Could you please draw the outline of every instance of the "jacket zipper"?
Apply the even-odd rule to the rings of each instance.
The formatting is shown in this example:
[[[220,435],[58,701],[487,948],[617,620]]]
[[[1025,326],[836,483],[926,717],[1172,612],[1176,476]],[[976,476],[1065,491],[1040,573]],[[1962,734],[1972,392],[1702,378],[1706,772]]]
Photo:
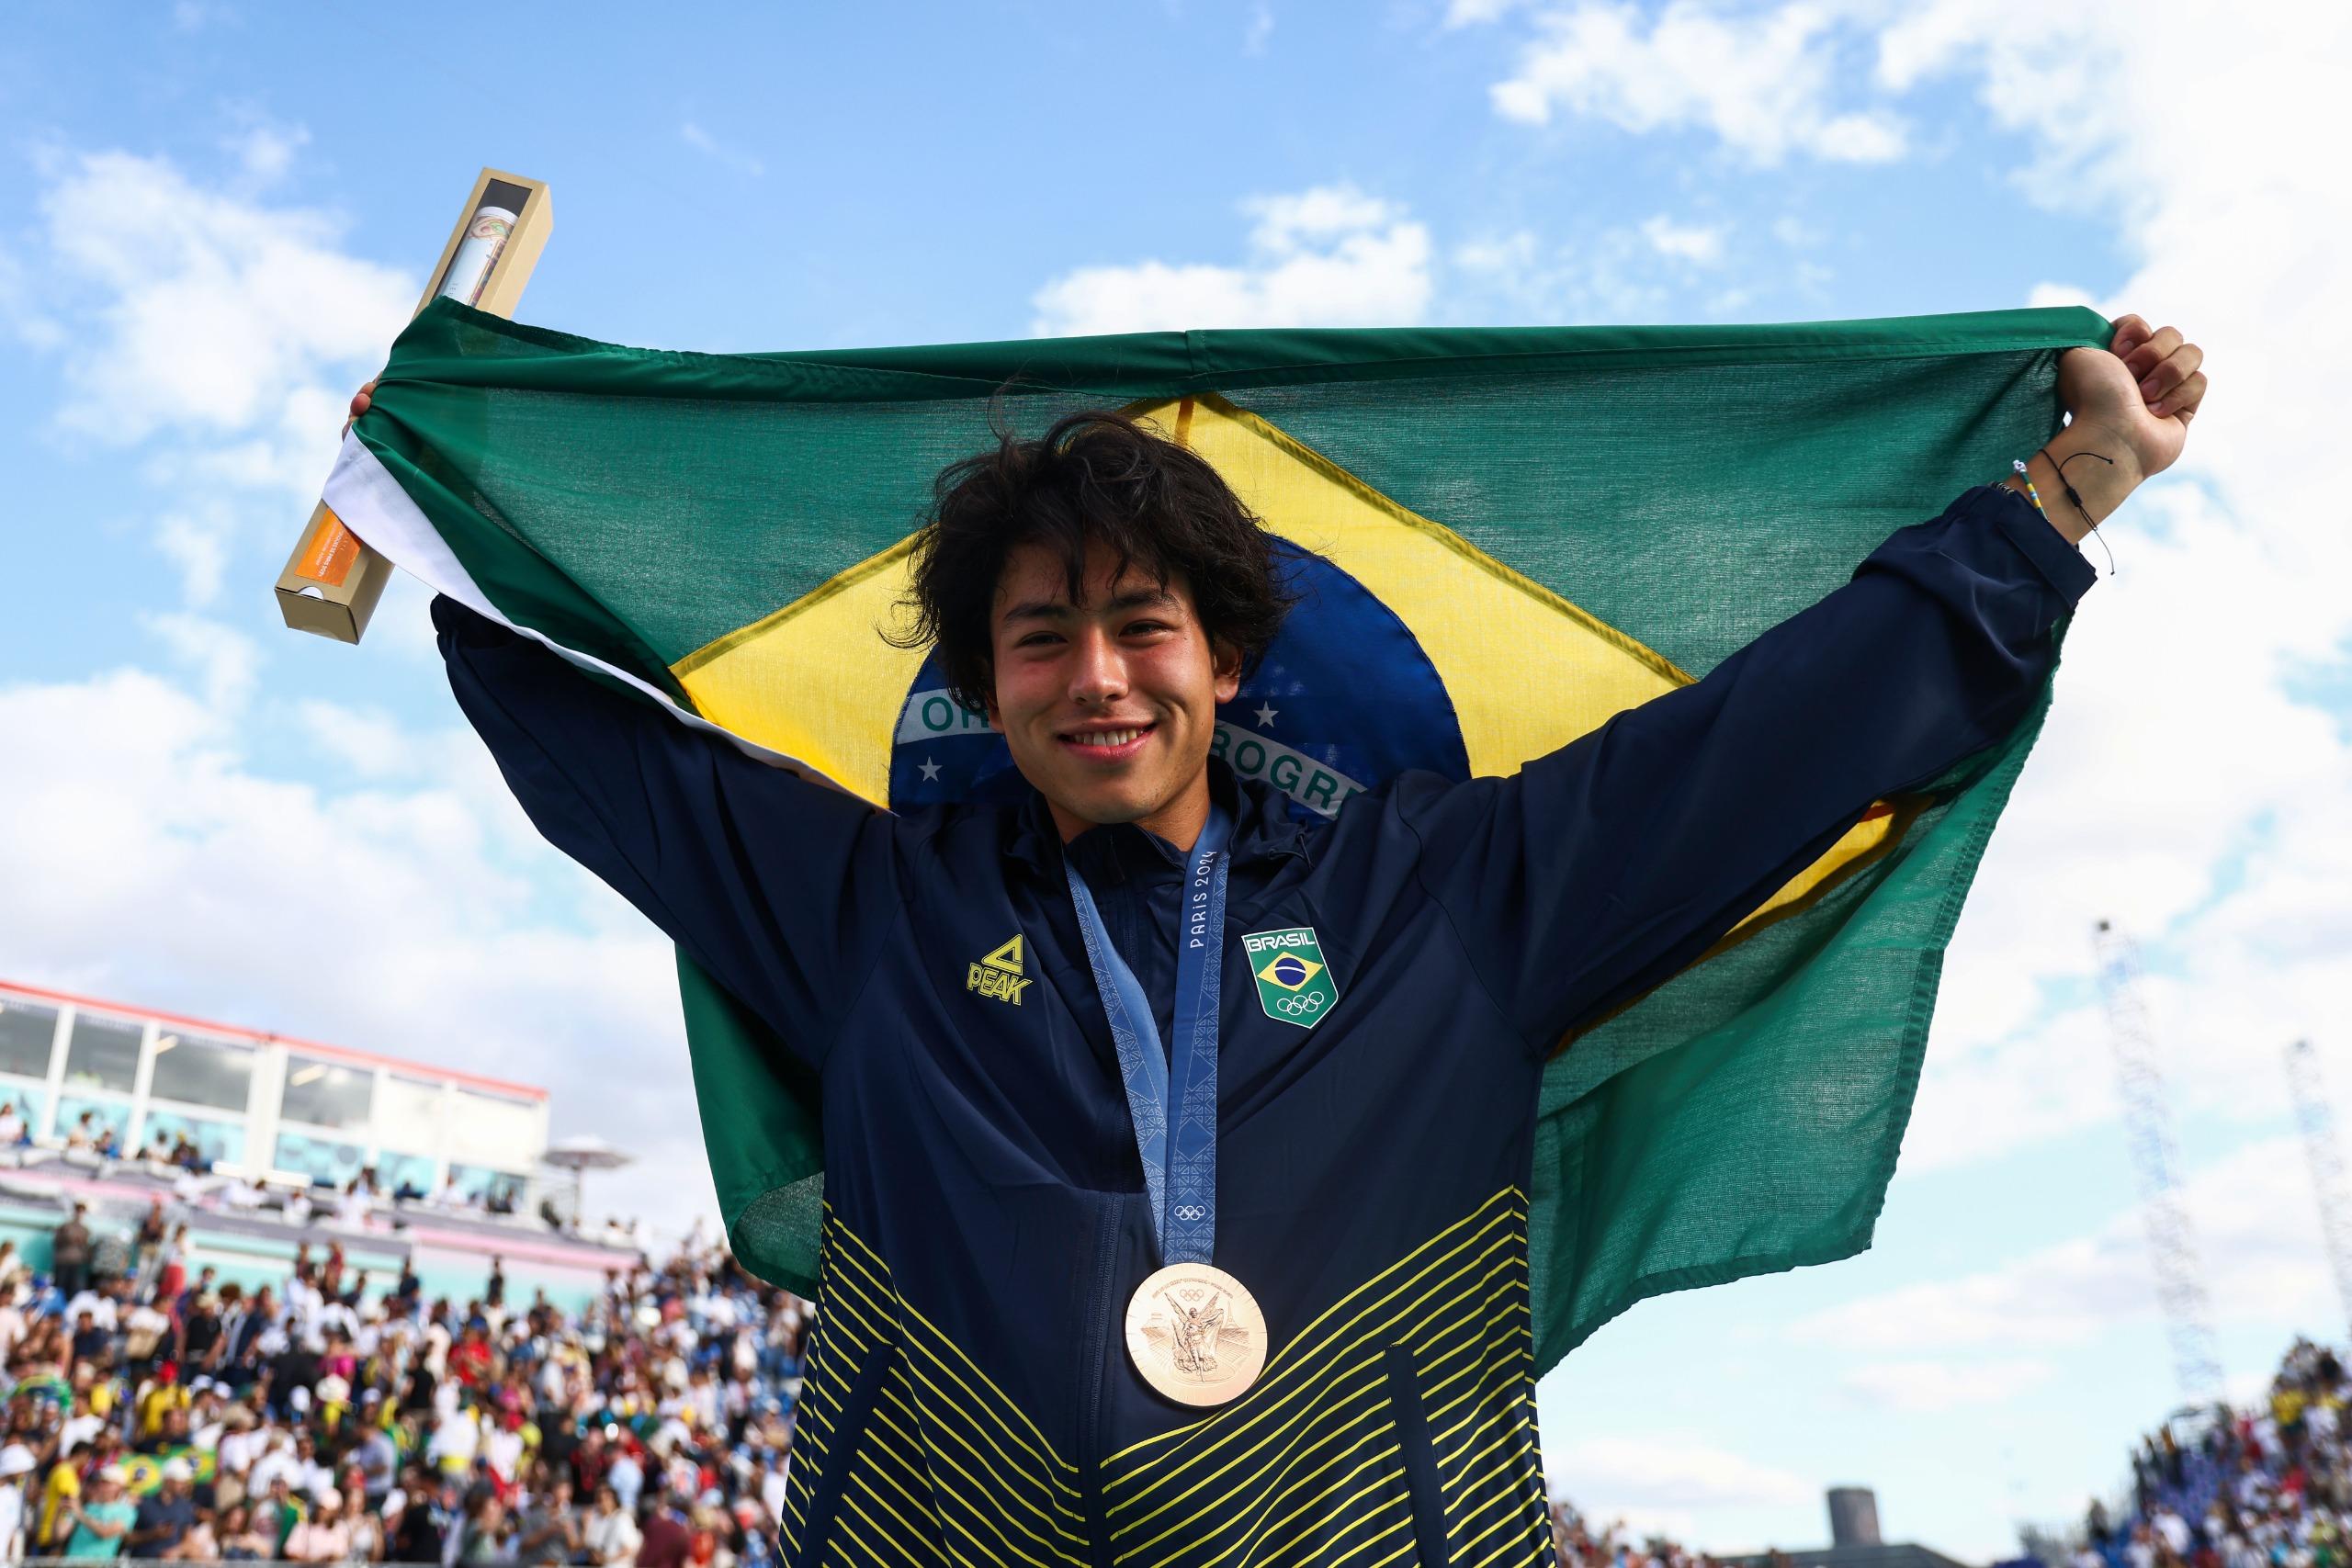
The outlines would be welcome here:
[[[843,1402],[841,1417],[835,1425],[832,1448],[812,1493],[801,1562],[817,1564],[824,1556],[850,1471],[864,1438],[869,1416],[896,1348],[892,1345],[877,1345],[854,1376]]]
[[[1424,1568],[1442,1568],[1448,1561],[1444,1513],[1433,1443],[1418,1386],[1412,1353],[1408,1346],[1390,1346],[1384,1353],[1385,1371],[1418,1545],[1418,1558]]]
[[[1096,1209],[1091,1261],[1082,1314],[1078,1451],[1084,1469],[1084,1508],[1090,1559],[1094,1568],[1113,1568],[1100,1450],[1108,1383],[1105,1374],[1111,1348],[1107,1342],[1113,1317],[1122,1195],[1113,1191],[1091,1194]]]

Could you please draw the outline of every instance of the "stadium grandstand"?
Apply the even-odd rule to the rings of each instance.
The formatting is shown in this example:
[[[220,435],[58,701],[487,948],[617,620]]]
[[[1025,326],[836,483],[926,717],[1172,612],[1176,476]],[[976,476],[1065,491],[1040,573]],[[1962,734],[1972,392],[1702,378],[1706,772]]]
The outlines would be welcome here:
[[[296,1251],[338,1249],[355,1272],[383,1283],[413,1271],[429,1294],[476,1292],[493,1257],[514,1289],[576,1308],[639,1256],[644,1237],[609,1221],[586,1224],[573,1210],[575,1183],[542,1170],[548,1140],[547,1090],[490,1077],[0,981],[0,1235],[32,1269],[55,1273],[52,1231],[76,1203],[96,1236],[135,1226],[151,1209],[187,1227],[181,1261],[247,1288],[282,1280]]]
[[[2045,1568],[2346,1568],[2348,1530],[2352,1530],[2352,1460],[2346,1448],[2346,1407],[2352,1393],[2344,1358],[2335,1349],[2300,1337],[2288,1351],[2262,1396],[2241,1405],[2184,1409],[2145,1436],[2131,1457],[2129,1480],[2111,1498],[2092,1500],[2078,1526],[2063,1532],[2030,1532],[2026,1544]]]

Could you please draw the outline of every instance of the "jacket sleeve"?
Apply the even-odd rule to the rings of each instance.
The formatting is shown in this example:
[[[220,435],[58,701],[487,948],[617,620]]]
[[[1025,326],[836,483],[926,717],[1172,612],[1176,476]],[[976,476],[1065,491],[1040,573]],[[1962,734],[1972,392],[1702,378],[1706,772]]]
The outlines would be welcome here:
[[[1860,564],[1850,581],[1742,648],[1702,680],[1632,709],[1510,777],[1453,785],[1418,777],[1399,784],[1389,807],[1418,834],[1422,887],[1445,909],[1483,983],[1535,1052],[1679,972],[1851,828],[1874,800],[1924,783],[2007,734],[2029,710],[2055,659],[2052,628],[2096,581],[2088,562],[2019,494],[1990,485],[1967,491],[1937,519],[1899,530]]]
[[[749,757],[725,741],[586,675],[540,645],[441,595],[432,613],[454,694],[533,824],[547,840],[609,884],[780,1035],[807,1065],[820,1069],[900,906],[889,818],[859,800]]]

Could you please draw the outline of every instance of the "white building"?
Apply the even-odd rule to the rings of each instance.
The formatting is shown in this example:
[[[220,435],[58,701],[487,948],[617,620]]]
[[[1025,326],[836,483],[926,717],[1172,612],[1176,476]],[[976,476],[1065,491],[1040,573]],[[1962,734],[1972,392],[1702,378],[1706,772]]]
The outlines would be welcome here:
[[[449,1174],[466,1196],[520,1195],[536,1171],[548,1137],[547,1090],[483,1076],[0,981],[0,1105],[16,1104],[38,1146],[61,1147],[77,1125],[111,1129],[126,1155],[146,1146],[158,1134],[189,1137],[218,1168],[256,1175],[272,1171],[342,1183],[372,1166],[383,1190],[436,1193]]]

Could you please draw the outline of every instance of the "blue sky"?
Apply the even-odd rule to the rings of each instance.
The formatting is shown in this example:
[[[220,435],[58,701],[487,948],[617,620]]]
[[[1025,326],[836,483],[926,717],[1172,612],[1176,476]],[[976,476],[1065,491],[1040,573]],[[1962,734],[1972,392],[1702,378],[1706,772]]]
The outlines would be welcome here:
[[[2344,538],[2318,452],[2334,439],[2321,309],[2352,254],[2324,107],[2351,55],[2341,18],[2196,20],[2188,6],[2088,5],[2052,23],[2022,0],[1661,7],[1507,0],[849,7],[511,7],[479,48],[469,11],[189,4],[21,9],[0,42],[0,454],[15,494],[0,525],[0,974],[551,1083],[557,1124],[639,1148],[646,1210],[673,1224],[711,1201],[684,1097],[665,949],[630,913],[536,841],[451,709],[409,584],[359,650],[282,632],[267,588],[330,458],[340,399],[372,369],[481,163],[548,179],[558,223],[522,316],[613,341],[723,351],[940,341],[1159,325],[1772,320],[1923,313],[2075,299],[2177,321],[2212,350],[2216,397],[2185,462],[2110,530],[2122,569],[2085,607],[2051,727],[1987,862],[1952,953],[1919,1111],[1873,1251],[1854,1262],[1647,1303],[1599,1334],[1542,1391],[1548,1468],[1583,1506],[1664,1524],[1716,1551],[1820,1540],[1824,1485],[1874,1484],[1889,1533],[1980,1559],[2117,1481],[2128,1442],[2171,1398],[2090,975],[2088,920],[2113,914],[2144,937],[2231,1377],[2258,1379],[2292,1332],[2339,1324],[2280,1082],[2278,1048],[2345,1015],[2343,874],[2352,873]]]

